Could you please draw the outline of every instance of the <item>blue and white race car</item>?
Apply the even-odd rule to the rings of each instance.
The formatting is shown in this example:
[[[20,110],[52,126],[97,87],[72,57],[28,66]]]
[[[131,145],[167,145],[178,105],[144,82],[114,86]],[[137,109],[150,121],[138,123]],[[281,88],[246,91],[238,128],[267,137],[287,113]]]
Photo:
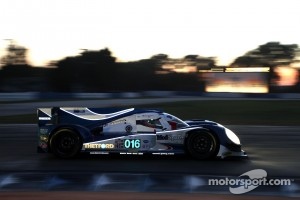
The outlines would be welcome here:
[[[246,153],[241,148],[241,144],[239,138],[229,129],[215,122],[207,120],[190,120],[184,121],[170,114],[157,110],[139,109],[131,108],[127,109],[107,108],[94,108],[55,107],[51,108],[38,108],[38,152],[49,152],[60,158],[71,158],[76,156],[82,152],[86,152],[90,154],[118,154],[141,155],[147,154],[158,155],[168,155],[187,154],[197,159],[205,159],[217,157],[225,158],[230,156],[247,157]]]

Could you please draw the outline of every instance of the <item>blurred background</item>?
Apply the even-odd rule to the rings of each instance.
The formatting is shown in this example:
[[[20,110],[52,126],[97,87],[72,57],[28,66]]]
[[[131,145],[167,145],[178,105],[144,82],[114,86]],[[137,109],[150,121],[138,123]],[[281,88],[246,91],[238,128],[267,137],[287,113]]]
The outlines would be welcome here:
[[[122,1],[71,1],[46,1],[42,3],[36,0],[20,1],[4,1],[0,3],[1,10],[0,19],[0,57],[1,61],[0,76],[0,92],[36,92],[45,93],[49,92],[66,93],[87,92],[91,93],[112,92],[171,91],[186,91],[200,93],[209,92],[260,93],[300,93],[299,79],[300,61],[299,40],[300,31],[297,24],[300,14],[295,9],[297,2],[292,0],[271,2],[247,1],[242,3],[234,0],[222,1],[176,1],[172,2],[146,1],[142,3],[134,0]]]
[[[52,191],[58,190],[83,191],[132,191],[141,192],[143,198],[135,197],[135,199],[155,198],[152,192],[170,192],[177,196],[181,193],[186,193],[190,199],[193,194],[229,194],[228,187],[208,187],[206,177],[238,177],[249,170],[262,169],[268,171],[268,178],[277,177],[290,178],[295,181],[289,186],[261,187],[248,195],[235,197],[239,199],[253,195],[263,195],[264,199],[274,199],[273,196],[300,197],[299,147],[300,86],[300,51],[299,0],[275,0],[271,1],[253,0],[74,0],[0,0],[0,198],[4,199],[12,197],[1,191],[21,191],[27,190]],[[36,153],[36,108],[52,106],[93,107],[143,107],[160,108],[183,119],[209,119],[225,125],[238,134],[250,159],[244,161],[220,160],[196,161],[189,158],[139,158],[135,157],[115,158],[89,156],[71,160],[63,160],[47,155]]]
[[[27,53],[30,49],[19,45],[13,40],[9,40],[6,48],[1,58],[2,66],[0,72],[0,92],[63,92],[67,93],[71,92],[87,92],[91,93],[114,92],[169,91],[186,91],[198,93],[209,92],[259,93],[300,93],[299,70],[299,49],[297,44],[282,44],[278,42],[269,42],[261,45],[234,59],[233,62],[226,66],[220,66],[216,64],[216,58],[212,57],[204,57],[197,55],[187,55],[182,58],[171,58],[166,54],[158,54],[148,58],[127,62],[120,62],[112,53],[108,48],[97,50],[91,50],[85,49],[78,55],[65,57],[57,61],[51,61],[49,65],[45,66],[33,66],[28,63]]]

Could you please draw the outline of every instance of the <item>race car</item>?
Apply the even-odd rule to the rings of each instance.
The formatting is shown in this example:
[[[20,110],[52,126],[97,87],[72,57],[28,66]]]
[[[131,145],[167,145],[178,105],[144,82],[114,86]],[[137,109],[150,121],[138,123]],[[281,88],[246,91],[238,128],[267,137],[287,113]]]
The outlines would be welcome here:
[[[232,156],[239,157],[247,157],[246,153],[241,149],[241,144],[239,138],[229,129],[218,123],[207,120],[188,120],[184,121],[172,115],[157,109],[144,109],[130,108],[126,109],[114,108],[59,107],[41,108],[37,109],[38,121],[38,152],[49,152],[60,158],[72,158],[83,152],[91,154],[114,154],[139,155],[151,154],[154,155],[171,155],[186,154],[191,156],[196,159],[208,159],[218,157],[223,158]]]

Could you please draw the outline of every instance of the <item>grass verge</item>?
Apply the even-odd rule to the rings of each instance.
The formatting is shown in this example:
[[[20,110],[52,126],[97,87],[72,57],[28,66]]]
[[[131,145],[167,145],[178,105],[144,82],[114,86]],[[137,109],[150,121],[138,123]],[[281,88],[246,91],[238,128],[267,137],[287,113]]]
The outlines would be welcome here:
[[[172,114],[182,119],[207,119],[218,122],[222,124],[229,124],[262,125],[300,125],[300,100],[291,100],[287,101],[275,100],[242,100],[236,101],[224,100],[200,100],[198,101],[190,101],[154,104],[139,106],[141,108],[156,108]],[[36,114],[25,114],[27,115],[4,116],[0,116],[0,123],[37,123]]]

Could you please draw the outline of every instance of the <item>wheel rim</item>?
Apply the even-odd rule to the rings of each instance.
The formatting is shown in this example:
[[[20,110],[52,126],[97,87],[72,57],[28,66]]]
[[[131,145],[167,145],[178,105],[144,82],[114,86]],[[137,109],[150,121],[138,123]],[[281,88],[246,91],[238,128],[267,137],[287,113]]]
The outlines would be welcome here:
[[[78,144],[79,140],[75,135],[69,132],[65,132],[64,134],[59,134],[55,140],[55,144],[57,153],[61,155],[62,156],[66,156],[71,155],[77,151]]]
[[[198,153],[202,154],[206,154],[211,152],[214,147],[214,143],[211,137],[206,135],[200,135],[200,134],[194,138],[192,146],[193,150]]]

